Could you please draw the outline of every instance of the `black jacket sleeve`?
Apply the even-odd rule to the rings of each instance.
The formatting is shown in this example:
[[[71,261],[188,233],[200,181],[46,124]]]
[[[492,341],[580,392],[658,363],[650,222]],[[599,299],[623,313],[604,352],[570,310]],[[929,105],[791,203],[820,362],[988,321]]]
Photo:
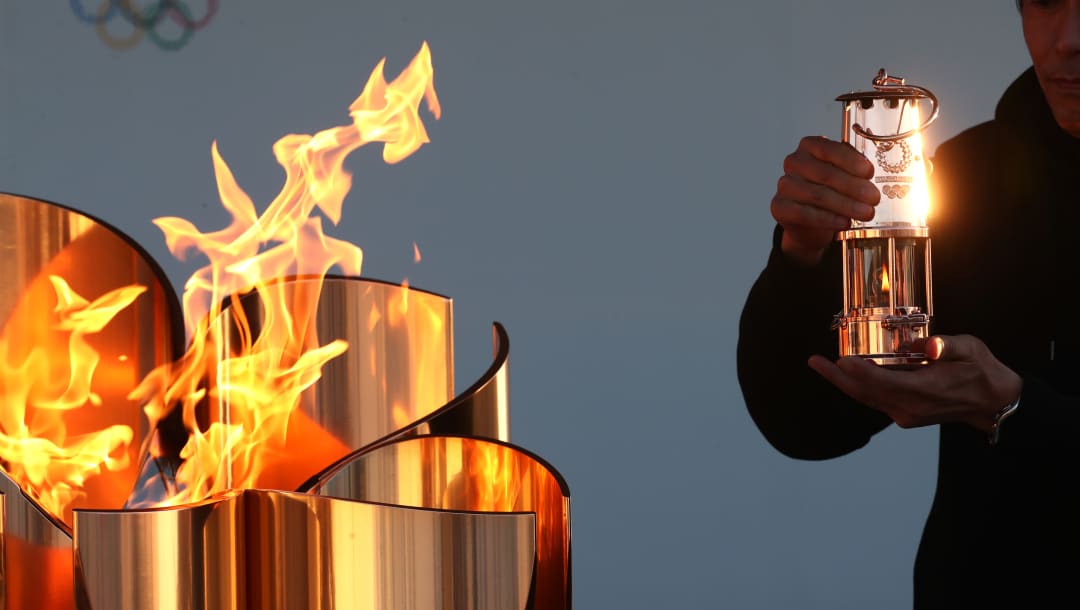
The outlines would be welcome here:
[[[819,264],[808,269],[789,260],[779,247],[782,230],[778,225],[774,233],[772,250],[766,267],[753,285],[741,315],[737,351],[737,373],[744,399],[752,419],[768,441],[778,450],[791,457],[803,459],[826,459],[848,453],[865,445],[871,436],[892,422],[888,417],[848,398],[807,366],[807,358],[816,353],[835,359],[838,354],[838,335],[831,327],[833,317],[842,307],[842,286],[840,248],[834,243]]]

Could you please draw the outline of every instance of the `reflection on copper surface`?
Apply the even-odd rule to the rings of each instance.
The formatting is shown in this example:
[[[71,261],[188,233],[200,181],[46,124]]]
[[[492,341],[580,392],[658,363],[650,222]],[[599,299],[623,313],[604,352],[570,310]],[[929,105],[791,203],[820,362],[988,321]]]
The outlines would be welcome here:
[[[0,396],[5,397],[4,420],[13,417],[29,422],[50,419],[49,429],[63,428],[68,439],[116,425],[129,426],[136,439],[128,445],[124,456],[113,456],[127,461],[128,467],[115,470],[105,469],[86,480],[84,497],[75,500],[73,506],[108,508],[121,507],[135,480],[141,440],[148,434],[139,404],[127,399],[127,393],[151,367],[170,361],[177,341],[175,298],[163,275],[138,248],[107,226],[74,211],[39,200],[0,194],[0,246],[6,254],[0,258],[0,272],[6,280],[0,284],[0,341],[7,346],[6,360],[0,367],[18,370],[33,348],[46,355],[50,376],[63,381],[71,373],[67,359],[69,332],[55,330],[48,325],[57,301],[50,276],[60,277],[79,294],[91,300],[122,287],[136,285],[149,289],[116,315],[101,331],[84,338],[100,358],[88,390],[100,398],[101,406],[89,405],[60,411],[37,409],[30,400],[21,419],[12,410],[10,387],[18,378],[0,378]],[[57,516],[70,524],[70,509]]]
[[[0,471],[0,496],[3,500],[3,574],[1,595],[6,594],[6,606],[0,603],[0,608],[20,609],[71,610],[75,608],[72,588],[73,574],[70,528],[46,513],[20,490],[19,486]]]
[[[287,490],[296,489],[311,475],[352,452],[430,415],[453,397],[452,301],[446,297],[404,286],[360,278],[328,277],[322,281],[313,315],[296,323],[311,326],[302,334],[311,344],[326,345],[337,339],[349,344],[344,353],[323,365],[320,379],[303,394],[299,410],[290,416],[281,455],[288,458],[272,465],[256,482],[259,487]],[[222,316],[223,353],[236,354],[262,332],[264,309],[258,295],[251,294],[238,299],[243,315],[236,315],[234,306],[226,309]],[[304,294],[319,287],[319,280],[302,278],[280,281],[280,289],[292,301],[310,298]],[[230,418],[230,405],[226,402],[211,408],[212,417]]]
[[[537,577],[534,595],[535,609],[570,608],[570,544],[569,493],[565,482],[555,470],[536,456],[511,445],[484,439],[443,436],[429,436],[398,440],[355,455],[315,482],[310,491],[321,495],[416,507],[489,512],[528,511],[536,514]]]
[[[245,573],[243,532],[237,527],[244,514],[235,493],[214,501],[189,504],[182,508],[139,511],[77,511],[75,517],[74,553],[77,569],[76,586],[80,609],[163,608],[238,608],[244,605],[244,593],[241,586]]]
[[[393,434],[392,438],[419,435],[468,435],[509,442],[510,438],[509,403],[509,338],[503,326],[496,322],[493,326],[494,361],[479,380],[449,403],[427,416]]]
[[[13,280],[0,285],[0,337],[28,346],[54,340],[40,330],[42,315],[53,310],[55,277],[61,277],[90,301],[119,287],[138,284],[148,289],[88,340],[102,359],[89,389],[102,403],[58,412],[69,431],[78,433],[118,424],[131,426],[135,440],[126,449],[126,465],[89,478],[85,495],[61,515],[51,515],[0,465],[0,598],[0,607],[92,610],[298,608],[340,609],[369,608],[526,608],[563,610],[571,608],[569,494],[561,475],[537,457],[509,443],[509,339],[502,325],[493,324],[494,359],[480,379],[455,398],[451,299],[400,285],[359,278],[279,279],[281,289],[316,305],[298,317],[302,340],[321,345],[344,339],[349,349],[325,365],[319,378],[302,396],[256,489],[230,488],[203,501],[188,501],[174,507],[122,511],[126,497],[161,500],[176,491],[183,434],[178,417],[164,420],[155,434],[128,393],[147,373],[182,354],[183,331],[179,305],[160,269],[139,249],[109,227],[63,207],[26,198],[0,195],[0,272]],[[265,320],[257,297],[235,297],[218,322],[221,357],[235,352],[238,340],[256,335]],[[209,389],[199,424],[230,417],[230,404],[213,390],[220,378],[205,380]],[[244,326],[234,325],[236,310],[245,313]],[[0,376],[0,397],[10,388]]]
[[[525,609],[528,604],[535,559],[535,515],[527,513],[486,514],[419,509],[273,491],[247,490],[195,505],[140,511],[77,511],[75,521],[75,548],[79,605],[82,610],[142,610],[149,607],[201,610],[247,609],[378,610],[449,608],[488,610]]]
[[[71,508],[121,508],[135,481],[142,442],[150,434],[139,404],[126,398],[132,386],[153,367],[171,361],[183,340],[178,304],[163,273],[142,250],[112,228],[85,215],[45,201],[0,193],[0,275],[0,344],[5,345],[0,380],[0,432],[9,435],[9,446],[17,450],[21,443],[47,443],[61,446],[115,426],[131,429],[131,442],[116,449],[101,466],[90,470],[81,489],[75,486],[55,516],[45,514],[12,477],[17,464],[7,458],[0,461],[0,492],[5,494],[6,510],[3,545],[7,604],[13,608],[72,608],[70,536],[65,532],[72,519]],[[73,333],[56,327],[57,277],[88,302],[128,285],[146,288],[97,332],[75,339],[80,345],[71,344]],[[98,358],[88,385],[73,393],[62,386],[74,382],[75,360],[68,358],[77,348],[79,355],[88,350]],[[99,404],[65,405],[65,409],[43,408],[42,396],[92,396]],[[24,371],[32,356],[34,376],[27,380]],[[78,484],[81,477],[74,474],[61,485]],[[31,469],[23,476],[38,477]],[[22,421],[29,427],[18,432]]]

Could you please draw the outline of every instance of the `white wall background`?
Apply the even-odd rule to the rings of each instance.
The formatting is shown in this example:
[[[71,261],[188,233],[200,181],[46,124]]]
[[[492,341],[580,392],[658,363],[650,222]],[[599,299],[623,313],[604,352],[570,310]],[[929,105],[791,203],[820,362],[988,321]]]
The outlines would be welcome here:
[[[766,259],[771,228],[768,205],[783,158],[803,134],[839,135],[838,93],[865,88],[879,66],[933,89],[942,100],[943,116],[927,135],[931,145],[991,116],[998,95],[1028,63],[1012,0],[838,0],[753,2],[628,0],[301,2],[278,0],[225,0],[214,20],[177,53],[145,43],[125,52],[111,50],[62,1],[0,0],[0,190],[55,200],[99,216],[146,245],[179,287],[193,267],[172,261],[151,219],[163,215],[184,215],[205,229],[222,226],[208,155],[212,138],[256,202],[268,202],[282,184],[270,145],[287,132],[312,132],[347,120],[346,109],[381,56],[388,57],[388,76],[396,75],[426,39],[431,46],[444,117],[428,123],[432,143],[398,166],[384,166],[375,150],[362,150],[348,161],[357,176],[341,225],[332,232],[366,248],[365,273],[454,296],[459,387],[466,387],[490,362],[490,321],[503,321],[511,334],[513,439],[551,461],[567,478],[572,490],[574,594],[577,608],[909,608],[912,560],[933,487],[937,430],[888,430],[861,452],[829,462],[805,463],[784,458],[766,445],[745,412],[735,377],[736,325],[745,294]],[[413,239],[425,254],[420,266],[410,262]],[[207,0],[187,1],[197,17]]]

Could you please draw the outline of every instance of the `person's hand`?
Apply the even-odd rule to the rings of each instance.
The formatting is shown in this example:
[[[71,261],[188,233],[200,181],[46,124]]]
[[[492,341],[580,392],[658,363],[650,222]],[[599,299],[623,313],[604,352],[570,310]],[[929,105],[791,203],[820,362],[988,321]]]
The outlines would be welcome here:
[[[914,370],[894,370],[881,367],[863,358],[851,356],[839,359],[835,364],[823,356],[814,355],[807,362],[811,368],[850,397],[887,415],[903,429],[947,422],[963,422],[983,432],[989,432],[996,413],[1020,395],[1022,383],[1019,375],[997,360],[982,341],[970,335],[937,335],[926,340],[915,348],[926,353],[930,362]]]
[[[776,193],[771,201],[771,215],[783,228],[781,250],[788,256],[805,265],[816,264],[837,232],[849,227],[851,219],[866,221],[873,219],[874,209],[880,199],[880,192],[870,180],[874,171],[873,164],[848,144],[830,140],[819,136],[803,137],[795,151],[786,157],[783,164],[784,174],[778,181]]]

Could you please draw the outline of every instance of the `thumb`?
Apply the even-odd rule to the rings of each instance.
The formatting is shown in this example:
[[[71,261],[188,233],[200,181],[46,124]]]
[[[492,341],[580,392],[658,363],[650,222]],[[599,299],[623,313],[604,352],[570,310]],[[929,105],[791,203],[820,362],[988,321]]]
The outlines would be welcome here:
[[[970,335],[936,335],[923,340],[920,345],[918,341],[916,347],[921,349],[927,356],[930,361],[971,361],[975,359],[979,341]]]

